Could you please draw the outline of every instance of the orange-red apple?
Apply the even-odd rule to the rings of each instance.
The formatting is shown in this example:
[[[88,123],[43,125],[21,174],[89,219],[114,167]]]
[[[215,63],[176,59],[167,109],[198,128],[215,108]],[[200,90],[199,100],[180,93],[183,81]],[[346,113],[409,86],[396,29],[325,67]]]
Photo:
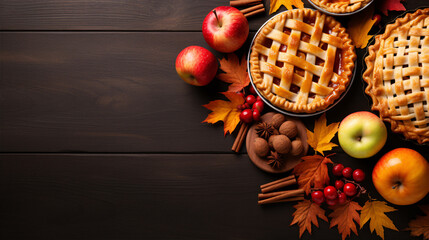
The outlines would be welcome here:
[[[233,52],[237,50],[244,44],[247,39],[249,32],[249,25],[247,20],[245,16],[237,9],[233,7],[227,6],[221,6],[214,9],[208,14],[204,20],[202,27],[202,32],[204,37],[206,41],[211,47],[217,51],[225,53],[229,53]]]
[[[425,197],[429,190],[429,165],[426,159],[420,154],[412,149],[404,148],[397,148],[387,153],[378,161],[373,170],[372,177],[374,186],[384,199],[396,205],[408,205],[413,204]]]
[[[179,76],[186,82],[192,85],[199,86],[203,86],[209,84],[214,78],[217,72],[218,68],[218,63],[216,57],[208,50],[202,47],[198,46],[189,46],[181,51],[177,56],[175,64],[176,70]]]

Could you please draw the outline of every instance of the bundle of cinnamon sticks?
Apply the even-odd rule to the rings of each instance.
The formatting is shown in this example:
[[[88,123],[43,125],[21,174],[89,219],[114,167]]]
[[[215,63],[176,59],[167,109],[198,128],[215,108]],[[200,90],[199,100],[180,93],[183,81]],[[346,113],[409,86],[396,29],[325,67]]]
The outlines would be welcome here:
[[[243,13],[245,17],[249,17],[257,14],[265,12],[265,10],[262,0],[230,0],[230,6],[237,8]]]
[[[297,181],[294,175],[290,176],[286,177],[260,186],[262,193],[258,193],[258,204],[262,205],[263,204],[268,204],[273,203],[284,202],[297,201],[304,200],[304,189],[298,189],[279,191],[278,190],[285,187],[289,186],[296,185]]]

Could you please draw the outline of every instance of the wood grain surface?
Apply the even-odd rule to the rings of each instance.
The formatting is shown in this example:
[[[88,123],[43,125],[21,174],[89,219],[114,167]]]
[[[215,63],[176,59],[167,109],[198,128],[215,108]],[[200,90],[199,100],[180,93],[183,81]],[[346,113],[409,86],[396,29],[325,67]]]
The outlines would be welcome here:
[[[258,186],[286,175],[268,175],[252,165],[246,155],[218,154],[183,154],[179,155],[163,154],[90,154],[30,154],[23,154],[4,155],[0,156],[0,239],[7,239],[298,239],[298,227],[289,225],[292,220],[293,203],[285,203],[262,206],[257,205]],[[407,222],[419,212],[416,206],[398,207],[399,211],[389,214],[399,229],[404,229]],[[312,239],[340,239],[336,228],[330,229],[326,222],[320,221],[320,229],[313,227]],[[387,239],[410,239],[408,233],[403,231],[398,233],[390,230],[385,233]],[[375,235],[370,235],[368,225],[358,232],[360,237],[353,236],[349,239],[377,239]],[[346,156],[339,153],[333,160],[338,160]],[[309,239],[311,235],[305,234],[303,239]],[[352,163],[352,167],[358,166]]]
[[[188,45],[199,45],[207,48],[220,58],[226,55],[217,53],[206,44],[201,33],[202,21],[209,11],[219,5],[228,5],[228,1],[218,0],[197,1],[187,0],[144,1],[34,0],[0,0],[0,239],[267,239],[298,239],[298,227],[288,225],[292,222],[293,202],[258,207],[257,198],[260,185],[285,176],[265,173],[254,166],[243,149],[239,155],[230,151],[236,133],[224,137],[221,123],[212,125],[202,123],[209,111],[201,106],[222,96],[218,93],[227,90],[227,85],[217,80],[205,87],[194,87],[186,84],[177,75],[174,64],[177,54]],[[358,50],[357,72],[351,90],[341,102],[326,114],[329,122],[338,122],[353,111],[370,110],[371,103],[363,90],[362,71],[364,50]],[[377,160],[386,152],[397,147],[407,147],[417,150],[429,160],[429,148],[404,140],[402,136],[389,132],[389,141],[377,155],[364,161],[349,157],[339,148],[334,148],[333,162],[340,162],[353,168],[362,168],[369,176]],[[400,230],[405,230],[409,221],[422,212],[415,205],[402,207],[389,215]],[[320,228],[313,227],[312,235],[305,233],[302,239],[342,239],[335,228],[330,229],[327,223],[319,220]],[[266,13],[248,19],[251,31],[247,44],[236,54],[245,54],[256,30],[268,19],[269,1],[265,0]],[[353,233],[351,239],[380,239],[366,225],[356,237]],[[386,239],[412,239],[407,231],[396,232],[385,230]],[[410,10],[425,5],[422,1],[408,0],[406,6]],[[364,181],[372,196],[380,199],[369,178]],[[381,26],[395,18],[401,12],[390,12],[388,17],[383,17]],[[312,129],[316,116],[302,119],[307,128]],[[345,24],[348,18],[338,18]],[[421,203],[429,203],[428,196]]]

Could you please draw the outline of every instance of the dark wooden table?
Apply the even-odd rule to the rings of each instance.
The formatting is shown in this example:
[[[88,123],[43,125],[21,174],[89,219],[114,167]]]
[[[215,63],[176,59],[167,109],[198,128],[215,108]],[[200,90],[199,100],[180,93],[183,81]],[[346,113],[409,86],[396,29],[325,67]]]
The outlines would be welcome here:
[[[214,51],[205,43],[201,31],[202,21],[209,11],[219,5],[227,5],[229,1],[155,0],[140,1],[40,0],[0,0],[0,239],[298,239],[298,226],[289,226],[292,220],[293,204],[256,205],[259,185],[285,176],[264,173],[250,162],[244,148],[239,155],[230,151],[235,135],[223,137],[222,124],[209,125],[201,123],[210,112],[201,106],[222,96],[218,92],[226,90],[226,85],[217,80],[205,87],[194,87],[186,84],[176,75],[174,63],[177,54],[188,45],[199,45]],[[363,92],[364,85],[361,78],[363,50],[357,50],[359,57],[356,76],[351,90],[339,104],[327,113],[328,122],[337,122],[349,114],[359,110],[370,110],[370,102]],[[405,147],[415,149],[429,159],[428,147],[404,141],[403,137],[389,132],[389,140],[380,153],[370,159],[359,160],[349,157],[338,147],[333,161],[364,169],[369,176],[377,159],[392,148]],[[400,210],[389,214],[399,229],[403,230],[419,212],[417,205],[396,208]],[[322,221],[318,229],[314,227],[312,236],[305,232],[302,239],[341,239],[336,228],[330,229],[328,224]],[[251,32],[249,40],[262,23],[269,18],[267,0],[267,14],[249,18]],[[409,232],[385,230],[386,239],[410,239]],[[370,234],[368,223],[359,233],[359,238],[354,235],[349,239],[380,239],[374,234]],[[407,10],[424,5],[424,1],[408,0]],[[383,18],[382,25],[395,18],[399,13],[393,12]],[[373,195],[381,199],[369,179],[366,184]],[[316,117],[302,119],[310,129]],[[248,42],[240,52],[248,50]]]

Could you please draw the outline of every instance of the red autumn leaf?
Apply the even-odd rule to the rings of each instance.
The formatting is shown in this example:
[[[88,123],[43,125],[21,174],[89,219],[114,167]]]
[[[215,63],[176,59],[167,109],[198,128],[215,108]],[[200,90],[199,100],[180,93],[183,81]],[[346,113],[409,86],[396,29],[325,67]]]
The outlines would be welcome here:
[[[343,240],[348,236],[350,236],[350,229],[357,235],[358,235],[356,226],[355,221],[359,226],[360,222],[360,216],[357,211],[361,210],[363,208],[356,202],[352,201],[348,201],[348,202],[342,205],[337,205],[330,208],[334,211],[328,216],[331,218],[330,226],[331,228],[337,225],[339,233],[342,235],[342,240]]]
[[[312,188],[322,188],[326,185],[329,185],[329,178],[327,165],[328,163],[332,164],[333,163],[329,158],[332,154],[325,157],[318,155],[308,156],[302,157],[303,161],[294,167],[293,173],[299,176],[298,179],[298,184],[300,188],[304,189],[306,194],[310,194]]]
[[[244,98],[240,95],[236,93],[226,92],[222,94],[224,94],[230,101],[218,100],[213,101],[203,106],[208,109],[213,111],[208,116],[203,122],[211,123],[215,123],[219,121],[224,121],[224,136],[228,133],[232,133],[235,129],[240,120],[239,118],[240,112],[236,107],[244,103]]]
[[[228,90],[228,92],[236,92],[240,91],[245,87],[249,85],[250,81],[249,76],[247,72],[247,62],[246,57],[244,54],[240,62],[236,54],[227,54],[227,58],[219,59],[220,65],[220,69],[226,73],[221,73],[217,75],[217,78],[225,82],[230,83]]]
[[[388,11],[405,11],[406,9],[402,3],[400,3],[405,1],[397,0],[384,0],[379,2],[379,8],[386,17],[388,15]]]
[[[301,238],[302,234],[307,230],[311,235],[311,225],[313,224],[317,227],[319,227],[317,217],[327,222],[329,221],[325,215],[325,210],[324,210],[317,204],[309,200],[303,200],[293,207],[297,209],[296,210],[293,214],[294,219],[290,225],[298,224],[299,228],[299,237]]]

